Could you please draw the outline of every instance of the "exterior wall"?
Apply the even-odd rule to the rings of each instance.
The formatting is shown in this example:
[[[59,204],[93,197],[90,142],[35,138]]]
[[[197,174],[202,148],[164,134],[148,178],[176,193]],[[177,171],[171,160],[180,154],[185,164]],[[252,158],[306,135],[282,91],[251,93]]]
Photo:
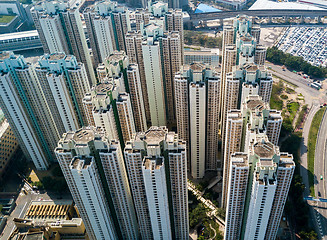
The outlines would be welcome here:
[[[72,178],[76,185],[76,189],[79,193],[81,197],[81,201],[88,217],[96,238],[97,239],[117,239],[113,224],[111,219],[108,206],[104,196],[103,187],[100,181],[99,175],[93,158],[92,157],[91,163],[88,165],[76,168],[72,166],[74,158],[70,166]]]
[[[116,103],[119,119],[120,124],[124,142],[125,142],[129,141],[136,132],[135,127],[133,116],[133,114],[130,97],[129,94],[125,93],[120,93],[116,102]]]
[[[240,239],[241,235],[241,229],[243,218],[243,214],[245,203],[248,182],[249,168],[247,158],[247,154],[233,154],[231,158],[230,164],[228,184],[228,191],[226,209],[226,227],[224,235],[224,239],[229,240]]]
[[[130,183],[131,191],[133,196],[135,209],[137,214],[140,231],[142,239],[153,239],[153,237],[150,217],[148,209],[148,202],[147,197],[145,191],[145,186],[143,177],[142,166],[142,156],[140,151],[133,151],[132,144],[127,144],[124,151],[125,161]]]
[[[145,190],[149,208],[149,212],[153,234],[154,239],[163,240],[168,240],[172,239],[170,221],[169,215],[168,194],[166,184],[165,168],[164,165],[159,166],[152,162],[150,164],[157,165],[148,169],[143,166],[142,169],[145,187]]]
[[[190,146],[191,168],[191,173],[193,178],[203,178],[205,173],[205,160],[206,154],[205,150],[206,140],[206,134],[205,132],[206,128],[205,124],[206,118],[206,86],[202,83],[191,83],[189,86],[190,119]]]
[[[270,111],[269,118],[267,121],[266,126],[266,133],[268,137],[269,141],[275,145],[278,145],[279,138],[283,119],[280,113],[280,112],[275,111],[277,112]]]
[[[243,121],[240,110],[229,111],[227,118],[227,123],[225,145],[224,143],[225,148],[224,153],[224,161],[223,182],[222,205],[222,206],[226,208],[228,199],[227,200],[228,194],[228,187],[230,176],[229,177],[231,159],[231,155],[236,152],[239,152],[241,149],[242,131],[243,125]]]
[[[206,135],[207,139],[206,147],[207,145],[206,154],[206,170],[217,170],[217,167],[222,165],[218,163],[218,141],[219,135],[218,137],[219,131],[219,112],[220,114],[219,107],[220,103],[219,102],[220,98],[219,93],[220,95],[220,78],[217,76],[208,79],[207,84],[207,92],[208,90],[207,97],[207,131]]]
[[[172,32],[165,35],[162,39],[162,49],[163,63],[164,71],[165,93],[166,99],[167,121],[168,123],[175,124],[176,120],[175,112],[174,91],[174,79],[175,73],[179,71],[182,61],[180,53],[181,52],[180,45],[181,47],[180,40],[180,35],[176,32]]]
[[[143,58],[148,95],[152,126],[164,126],[167,124],[166,117],[166,112],[164,95],[164,91],[162,71],[162,67],[160,49],[159,42],[154,42],[152,43],[142,44]]]
[[[132,64],[137,64],[139,69],[139,73],[144,104],[146,119],[147,122],[151,122],[151,117],[150,110],[148,93],[147,88],[147,84],[146,80],[144,63],[142,45],[142,34],[139,32],[128,32],[128,33],[125,38],[126,42],[126,52],[129,58],[129,62]]]
[[[140,77],[139,73],[139,69],[137,64],[130,64],[127,69],[127,76],[130,93],[130,97],[131,99],[133,112],[134,116],[135,126],[137,132],[142,132],[147,130],[146,115],[143,98],[144,100],[142,89]]]
[[[277,187],[276,182],[272,184],[266,184],[268,185],[262,184],[256,180],[256,176],[254,176],[253,179],[251,197],[249,205],[249,208],[247,216],[244,239],[247,240],[265,239],[265,236],[269,218],[271,211],[271,207],[273,203],[275,192]]]
[[[104,172],[108,185],[110,193],[116,212],[123,238],[126,239],[138,239],[139,232],[138,231],[138,227],[132,196],[129,185],[127,173],[126,173],[124,161],[119,142],[114,140],[112,140],[106,151],[102,151],[99,153],[102,165]]]
[[[175,236],[176,239],[188,239],[189,233],[188,203],[187,188],[187,158],[186,145],[185,141],[179,141],[179,150],[173,150],[168,154],[169,160],[170,178],[172,198],[174,222]]]
[[[11,159],[15,153],[18,147],[18,143],[16,137],[15,137],[13,132],[10,127],[8,121],[5,119],[3,119],[1,124],[0,122],[0,180],[6,169]]]
[[[119,139],[118,134],[115,118],[113,109],[111,105],[110,104],[108,109],[93,110],[93,114],[95,125],[95,126],[100,127],[104,130],[109,138],[110,139]]]
[[[74,109],[74,105],[66,85],[66,79],[64,76],[60,75],[53,74],[49,74],[47,77],[48,82],[51,90],[51,94],[52,94],[62,122],[65,129],[65,132],[70,131],[76,131],[80,126],[80,124],[78,120],[78,117]]]
[[[34,129],[33,124],[22,102],[19,94],[15,86],[14,81],[10,73],[1,73],[2,68],[0,71],[0,105],[20,145],[25,155],[28,159],[32,160],[38,170],[46,170],[48,166],[48,160],[45,151],[42,146],[39,140],[38,134]]]
[[[287,198],[293,175],[295,170],[295,165],[293,161],[293,156],[289,154],[285,153],[281,153],[280,164],[277,171],[277,186],[271,211],[266,232],[265,239],[272,240],[276,239],[276,237],[280,222],[284,208]]]
[[[97,44],[98,51],[99,57],[99,63],[104,62],[107,57],[114,52],[115,49],[117,49],[115,39],[114,32],[110,16],[106,16],[104,17],[98,17],[94,19],[93,18],[94,33],[97,40],[96,44]]]

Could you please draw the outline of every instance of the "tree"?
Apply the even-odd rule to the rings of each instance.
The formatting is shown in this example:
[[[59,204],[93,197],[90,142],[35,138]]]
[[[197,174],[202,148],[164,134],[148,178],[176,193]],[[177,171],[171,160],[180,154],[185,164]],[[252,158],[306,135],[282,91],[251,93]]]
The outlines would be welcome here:
[[[207,214],[208,210],[201,202],[200,204],[198,204],[196,208],[189,214],[189,217],[190,227],[193,228],[201,221],[203,221],[207,218]]]
[[[302,231],[298,234],[301,236],[301,239],[308,240],[314,240],[318,239],[317,237],[317,233],[312,230],[309,232]]]

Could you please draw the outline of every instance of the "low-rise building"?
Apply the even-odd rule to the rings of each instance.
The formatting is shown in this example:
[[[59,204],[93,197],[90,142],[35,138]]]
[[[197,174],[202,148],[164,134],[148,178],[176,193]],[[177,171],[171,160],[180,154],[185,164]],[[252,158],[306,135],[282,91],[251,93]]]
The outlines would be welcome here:
[[[67,236],[72,239],[88,239],[86,233],[84,224],[71,200],[61,200],[59,201],[45,200],[39,201],[32,201],[24,217],[22,218],[15,218],[14,221],[16,228],[15,230],[9,239],[15,240],[22,239],[36,239],[57,240],[65,238]]]

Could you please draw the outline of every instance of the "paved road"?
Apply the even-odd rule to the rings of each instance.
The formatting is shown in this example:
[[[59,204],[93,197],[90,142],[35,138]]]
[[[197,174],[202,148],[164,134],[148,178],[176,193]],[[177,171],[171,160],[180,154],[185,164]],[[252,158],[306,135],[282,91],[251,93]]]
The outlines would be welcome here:
[[[315,188],[315,193],[316,197],[327,198],[326,184],[327,172],[326,160],[327,156],[327,116],[326,111],[325,113],[320,126],[318,135],[317,140],[315,155],[315,168],[314,166],[315,180],[314,184]],[[315,205],[314,210],[316,221],[316,228],[318,228],[320,234],[323,239],[327,240],[327,204],[325,203],[317,202],[313,204]]]
[[[298,86],[295,90],[297,93],[301,93],[305,98],[306,103],[310,110],[305,120],[303,128],[303,140],[300,147],[301,161],[301,167],[300,172],[305,186],[304,195],[309,196],[310,192],[308,179],[307,166],[307,149],[309,132],[312,120],[316,112],[320,109],[320,105],[327,102],[326,89],[316,90],[307,85],[309,82],[302,77],[294,73],[287,70],[283,71],[280,66],[272,64],[268,62],[266,65],[271,67],[273,74]],[[327,167],[325,163],[327,156],[327,114],[326,114],[321,125],[322,127],[319,134],[315,156],[315,175],[317,178],[315,189],[316,189],[316,196],[318,196],[318,191],[320,191],[321,196],[327,198],[327,193],[325,183],[327,176]],[[313,216],[313,223],[317,231],[320,235],[322,239],[327,240],[327,203],[308,202],[312,207],[310,210]],[[320,175],[323,175],[323,181],[320,180]]]
[[[322,104],[326,102],[327,102],[326,89],[317,90],[309,86],[308,87],[309,81],[305,79],[299,75],[288,70],[283,71],[279,65],[275,65],[266,61],[266,65],[267,67],[271,67],[272,73],[272,74],[277,76],[278,77],[286,80],[298,86],[295,90],[297,91],[295,92],[301,93],[305,98],[306,104],[310,107],[314,102]]]

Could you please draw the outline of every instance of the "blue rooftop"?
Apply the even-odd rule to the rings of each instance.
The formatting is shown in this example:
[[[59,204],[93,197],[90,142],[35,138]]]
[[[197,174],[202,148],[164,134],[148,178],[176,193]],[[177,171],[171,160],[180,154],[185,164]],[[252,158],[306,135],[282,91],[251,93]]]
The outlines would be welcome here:
[[[195,13],[203,13],[216,12],[220,12],[221,10],[210,6],[205,4],[202,4],[202,3],[198,5],[195,11]]]

